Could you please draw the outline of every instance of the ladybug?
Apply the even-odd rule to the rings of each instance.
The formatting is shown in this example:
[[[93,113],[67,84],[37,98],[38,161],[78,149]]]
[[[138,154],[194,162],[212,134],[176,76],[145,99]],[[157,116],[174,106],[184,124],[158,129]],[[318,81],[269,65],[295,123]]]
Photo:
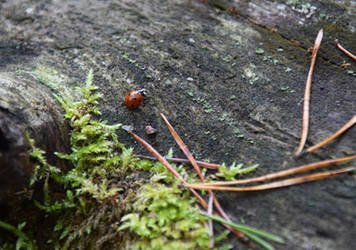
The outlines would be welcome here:
[[[145,89],[142,89],[138,90],[134,90],[128,93],[126,97],[125,98],[124,104],[130,109],[134,109],[138,107],[143,100],[143,99],[146,95],[146,91]]]

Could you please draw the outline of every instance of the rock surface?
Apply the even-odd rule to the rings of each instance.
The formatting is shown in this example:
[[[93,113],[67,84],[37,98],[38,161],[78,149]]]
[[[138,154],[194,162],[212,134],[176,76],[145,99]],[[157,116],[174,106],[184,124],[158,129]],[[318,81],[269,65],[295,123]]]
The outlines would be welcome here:
[[[309,146],[321,141],[336,131],[356,113],[356,64],[336,48],[333,41],[336,37],[350,51],[356,52],[356,22],[354,1],[290,1],[218,1],[160,0],[116,1],[40,1],[2,0],[0,4],[0,149],[1,177],[16,176],[21,185],[28,181],[28,172],[25,168],[18,172],[15,165],[5,166],[4,156],[11,158],[13,163],[20,165],[26,161],[24,131],[29,130],[39,146],[47,151],[49,157],[55,151],[65,151],[68,147],[68,130],[61,116],[61,108],[50,93],[57,91],[74,94],[73,88],[83,82],[89,69],[94,68],[96,82],[104,96],[101,103],[102,119],[134,126],[136,132],[164,154],[173,146],[176,156],[182,155],[159,116],[160,111],[164,113],[197,158],[230,164],[234,161],[247,165],[258,163],[260,167],[253,177],[303,164],[356,153],[356,127],[328,146],[296,162],[291,157],[298,144],[301,131],[302,103],[305,83],[310,63],[310,55],[307,50],[313,43],[319,29],[324,28],[324,36],[316,63],[312,86],[310,132],[307,142]],[[273,191],[249,193],[218,193],[218,197],[232,219],[282,236],[287,243],[279,249],[350,249],[356,239],[356,183],[354,175],[350,174],[326,180]],[[148,96],[137,110],[128,110],[123,104],[124,97],[131,89],[147,88]],[[147,152],[122,130],[120,134],[121,142],[134,146],[136,152]],[[159,130],[153,138],[144,134],[147,124]],[[231,242],[239,249],[248,248],[231,237]],[[9,192],[18,190],[10,185]],[[42,85],[44,79],[50,86]]]

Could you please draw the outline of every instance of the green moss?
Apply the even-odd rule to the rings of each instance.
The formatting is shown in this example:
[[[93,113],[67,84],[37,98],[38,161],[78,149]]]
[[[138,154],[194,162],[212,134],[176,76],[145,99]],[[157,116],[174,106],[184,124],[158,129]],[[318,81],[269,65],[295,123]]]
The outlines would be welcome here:
[[[34,175],[31,180],[31,186],[36,182],[43,182],[43,200],[35,201],[35,205],[47,215],[55,215],[57,219],[49,238],[45,239],[46,247],[54,249],[100,249],[105,243],[114,249],[130,248],[139,249],[207,249],[210,241],[206,225],[206,217],[202,216],[195,206],[195,200],[188,191],[178,187],[177,179],[161,163],[133,158],[133,149],[128,149],[119,143],[116,131],[120,128],[121,124],[109,125],[103,121],[98,121],[95,117],[101,114],[97,106],[101,95],[94,92],[98,89],[93,83],[93,70],[88,75],[85,86],[75,88],[82,94],[82,99],[76,102],[56,88],[50,88],[56,92],[55,96],[65,111],[65,117],[72,129],[70,141],[71,145],[71,154],[56,153],[57,156],[68,161],[72,166],[70,171],[64,172],[55,167],[48,164],[44,156],[45,152],[35,146],[35,142],[28,136],[28,140],[31,148],[29,152],[31,160],[35,167]],[[36,249],[35,241],[31,240],[21,231],[25,224],[21,225],[17,228],[5,223],[0,225],[17,236],[19,245],[31,249]],[[222,166],[219,174],[227,179],[233,179],[236,175],[253,171],[257,165],[246,168],[234,164],[229,168]],[[187,170],[181,165],[172,164],[179,173],[190,183],[197,182],[196,174]],[[144,172],[149,170],[149,182],[143,185],[145,179],[136,177]],[[222,121],[229,120],[228,113],[222,115]],[[60,191],[54,192],[53,184],[61,187]],[[172,157],[174,151],[170,150],[167,157]],[[54,84],[43,83],[48,87]],[[11,244],[0,242],[4,246]],[[207,104],[202,98],[200,102]],[[212,136],[213,141],[217,139]]]
[[[35,142],[28,136],[28,140],[31,148],[29,152],[35,167],[34,175],[31,180],[31,186],[36,182],[43,182],[43,200],[35,201],[35,205],[49,215],[60,215],[58,220],[53,229],[52,238],[46,239],[46,244],[52,248],[62,249],[75,248],[99,248],[102,243],[111,239],[106,235],[111,235],[120,238],[121,233],[119,229],[130,228],[131,234],[126,239],[142,238],[134,245],[145,249],[149,246],[153,249],[163,249],[163,246],[170,248],[189,249],[205,248],[209,242],[207,230],[205,226],[203,217],[199,215],[198,210],[193,206],[194,202],[189,193],[178,188],[174,177],[162,164],[144,160],[139,160],[132,157],[133,150],[125,148],[118,140],[116,132],[121,124],[109,125],[105,122],[96,120],[95,117],[101,114],[97,106],[101,95],[94,92],[98,89],[93,83],[93,70],[89,72],[85,86],[76,88],[83,98],[76,102],[64,92],[58,91],[57,84],[58,77],[53,78],[46,68],[41,68],[32,72],[44,85],[48,86],[55,92],[54,96],[62,106],[65,112],[65,117],[72,129],[70,141],[71,145],[71,154],[56,153],[57,156],[70,162],[72,169],[65,173],[47,163],[44,156],[45,152],[35,146]],[[151,184],[146,184],[136,193],[131,191],[140,181],[133,177],[138,170],[149,170],[155,174],[151,180]],[[23,234],[19,234],[20,230],[11,230],[18,238],[19,244],[30,241]],[[177,166],[178,171],[191,179],[195,178],[191,173],[187,173],[182,166]],[[129,191],[125,199],[118,199],[118,193],[124,189]],[[63,191],[54,193],[52,187],[54,183],[61,185]],[[141,220],[149,222],[148,231],[143,230]],[[116,185],[124,179],[127,186]],[[124,224],[120,226],[120,218],[126,214],[123,218]],[[134,223],[139,213],[140,223]],[[113,226],[101,227],[100,224]],[[112,240],[111,245],[116,246]]]
[[[29,155],[30,155],[31,162],[34,163],[34,172],[30,181],[30,186],[32,186],[35,182],[40,180],[43,179],[47,179],[52,175],[56,175],[60,173],[60,169],[57,168],[48,164],[44,156],[45,152],[39,148],[35,147],[34,142],[34,140],[30,138],[30,136],[27,132],[26,136],[30,147]]]
[[[205,219],[193,205],[195,201],[191,198],[189,193],[177,187],[178,185],[168,186],[156,182],[145,185],[140,189],[137,200],[134,204],[134,212],[127,215],[122,218],[123,224],[119,230],[128,229],[136,235],[127,245],[135,249],[203,249],[208,247],[209,241],[208,231],[203,222]]]
[[[249,173],[255,171],[258,166],[258,164],[253,165],[249,167],[243,168],[243,164],[236,164],[234,161],[232,165],[228,167],[224,164],[223,164],[219,167],[218,172],[216,175],[216,176],[221,177],[227,180],[232,181],[230,180],[235,180],[235,176]]]
[[[60,93],[63,95],[72,97],[78,95],[73,90],[68,83],[70,80],[67,76],[58,70],[51,67],[43,66],[45,65],[38,64],[34,70],[30,71],[23,71],[21,72],[27,73],[31,75],[37,79],[40,83],[46,86],[55,92]]]
[[[16,236],[17,236],[17,240],[15,244],[14,244],[7,242],[3,243],[0,241],[1,245],[0,246],[1,249],[14,249],[18,250],[20,249],[35,250],[37,249],[36,242],[23,232],[23,228],[26,226],[26,222],[21,223],[16,227],[7,223],[0,221],[0,228],[4,229],[9,232],[10,232]]]

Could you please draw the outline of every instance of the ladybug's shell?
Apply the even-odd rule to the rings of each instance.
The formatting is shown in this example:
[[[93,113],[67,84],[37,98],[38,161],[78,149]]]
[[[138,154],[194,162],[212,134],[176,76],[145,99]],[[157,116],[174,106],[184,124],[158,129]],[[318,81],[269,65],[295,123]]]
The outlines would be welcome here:
[[[124,104],[130,109],[134,109],[138,107],[143,100],[143,96],[139,91],[135,90],[134,90],[127,94],[127,96],[125,98]]]

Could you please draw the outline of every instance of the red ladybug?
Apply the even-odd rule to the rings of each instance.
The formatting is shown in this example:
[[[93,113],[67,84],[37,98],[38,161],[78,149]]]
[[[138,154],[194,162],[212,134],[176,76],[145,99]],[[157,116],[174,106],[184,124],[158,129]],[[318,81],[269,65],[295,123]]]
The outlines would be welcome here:
[[[146,91],[145,89],[142,89],[138,90],[134,90],[130,92],[129,92],[125,98],[124,104],[130,109],[134,109],[138,107],[143,100],[144,96],[146,96]]]

